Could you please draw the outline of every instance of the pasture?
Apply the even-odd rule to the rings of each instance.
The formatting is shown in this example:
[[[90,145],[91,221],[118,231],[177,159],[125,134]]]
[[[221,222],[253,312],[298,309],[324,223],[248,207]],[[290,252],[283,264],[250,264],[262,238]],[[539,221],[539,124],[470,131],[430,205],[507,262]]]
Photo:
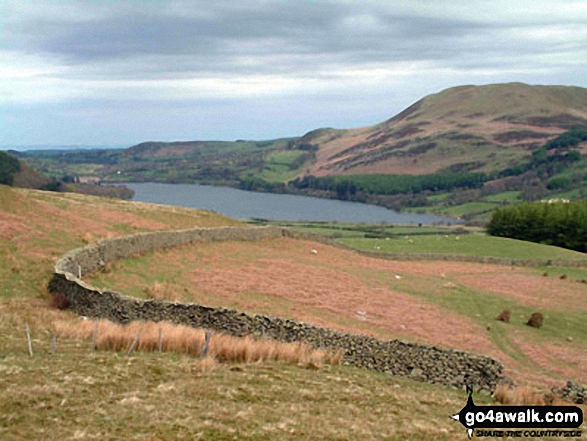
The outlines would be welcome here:
[[[8,440],[33,439],[142,439],[159,440],[192,439],[220,440],[239,439],[401,439],[448,440],[466,436],[462,427],[447,417],[465,404],[465,392],[343,366],[272,361],[240,362],[216,362],[177,352],[137,351],[130,356],[123,350],[91,349],[87,336],[58,335],[54,354],[50,337],[60,323],[77,329],[80,319],[74,314],[54,308],[45,288],[55,261],[66,251],[105,238],[144,231],[233,225],[237,222],[209,212],[113,200],[80,195],[0,188],[0,438]],[[283,239],[257,243],[210,243],[157,252],[114,263],[104,272],[95,274],[91,280],[136,296],[180,299],[300,318],[320,324],[386,338],[395,336],[452,347],[463,347],[501,357],[512,374],[532,384],[533,380],[559,385],[568,377],[583,381],[585,345],[584,324],[584,285],[573,280],[582,275],[570,273],[564,281],[548,267],[549,276],[542,276],[543,269],[524,269],[473,264],[393,262],[369,258],[316,243]],[[545,326],[537,331],[522,324],[528,313],[539,307],[546,312]],[[493,321],[494,312],[509,305],[515,317],[509,325]],[[30,325],[34,357],[28,354],[24,324]],[[500,272],[517,276],[502,286]],[[365,321],[355,316],[358,305],[365,310]],[[475,287],[483,279],[493,290]],[[479,396],[476,403],[490,403],[492,398]]]

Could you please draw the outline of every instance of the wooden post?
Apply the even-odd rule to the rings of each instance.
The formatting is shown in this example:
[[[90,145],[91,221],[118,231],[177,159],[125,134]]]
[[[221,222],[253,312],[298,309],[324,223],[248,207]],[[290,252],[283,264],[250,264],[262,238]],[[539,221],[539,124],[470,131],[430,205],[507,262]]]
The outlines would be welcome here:
[[[52,335],[51,346],[51,353],[54,354],[56,353],[56,340],[57,336],[55,330]]]
[[[135,338],[130,347],[127,353],[127,355],[131,355],[133,352],[136,346],[139,339],[140,333],[141,332],[137,332],[135,336]]]
[[[81,265],[78,265],[78,278],[81,279],[82,277],[82,272]]]
[[[27,339],[28,346],[28,350],[31,357],[33,356],[33,351],[32,342],[30,334],[30,330],[28,322],[25,322],[25,327]]]
[[[96,349],[96,343],[98,334],[99,324],[99,320],[95,322],[95,324],[92,338],[91,349],[93,351],[97,350]]]
[[[158,331],[158,352],[161,353],[162,351],[162,328],[159,328]]]
[[[205,334],[205,341],[203,346],[200,352],[200,358],[204,358],[207,356],[209,348],[209,344],[211,336],[211,332],[210,331],[206,331]]]

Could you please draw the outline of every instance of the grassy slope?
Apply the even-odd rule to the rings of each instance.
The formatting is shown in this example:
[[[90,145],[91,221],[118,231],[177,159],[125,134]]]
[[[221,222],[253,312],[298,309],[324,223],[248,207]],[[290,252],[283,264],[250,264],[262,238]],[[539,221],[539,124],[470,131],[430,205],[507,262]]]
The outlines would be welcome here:
[[[289,151],[278,151],[270,153],[266,156],[266,163],[262,171],[257,176],[262,179],[269,182],[286,182],[295,178],[301,170],[300,166],[292,169],[293,162],[303,155],[303,152],[298,150],[293,150]]]
[[[232,243],[206,244],[159,252],[118,262],[108,271],[92,276],[93,283],[140,297],[195,301],[213,306],[221,306],[297,319],[350,332],[366,333],[384,338],[400,338],[488,354],[503,361],[510,375],[519,380],[541,385],[552,384],[572,378],[585,382],[584,369],[587,359],[582,355],[587,347],[587,332],[582,324],[587,318],[583,301],[587,293],[587,286],[577,281],[587,278],[587,269],[510,268],[506,266],[443,262],[393,262],[367,258],[313,243],[274,240],[258,244]],[[562,256],[584,257],[577,254],[542,246],[526,248],[522,242],[510,242],[517,250],[508,251],[508,242],[495,241],[496,254],[522,257]],[[472,250],[478,245],[490,249],[493,238],[479,236],[480,242],[460,243],[454,249],[466,253],[483,254]],[[524,325],[527,318],[536,310],[545,314],[547,324],[539,332]],[[495,317],[505,308],[512,310],[512,324],[496,322]],[[318,248],[318,257],[309,257],[310,248]],[[429,236],[412,236],[416,242],[428,240]],[[440,235],[441,241],[456,242],[454,235],[447,239]],[[366,311],[367,320],[356,314],[358,310]]]
[[[562,248],[511,239],[489,236],[484,233],[484,229],[473,227],[464,229],[458,226],[425,226],[421,227],[407,226],[337,223],[270,222],[268,224],[287,226],[298,231],[327,235],[339,242],[359,250],[386,253],[416,254],[421,253],[448,254],[506,258],[510,259],[577,260],[587,260],[587,255]]]
[[[0,411],[3,415],[0,426],[0,437],[5,440],[37,439],[168,440],[240,440],[305,439],[312,440],[431,439],[448,440],[463,436],[463,427],[449,420],[448,414],[460,410],[466,400],[464,393],[343,367],[324,368],[317,371],[276,363],[265,363],[234,368],[222,366],[210,372],[201,372],[198,361],[185,356],[141,354],[131,357],[106,352],[94,353],[74,342],[60,341],[56,355],[48,354],[48,333],[35,332],[37,354],[33,359],[23,352],[22,339],[14,335],[9,344],[1,344]],[[2,326],[2,332],[10,331],[10,326]]]
[[[546,86],[531,86],[519,83],[480,86],[460,86],[427,96],[390,120],[373,126],[343,131],[325,130],[310,132],[299,141],[318,145],[317,159],[308,172],[315,175],[355,175],[380,173],[399,174],[425,174],[447,169],[482,172],[498,171],[527,161],[532,151],[574,125],[587,126],[587,89],[574,87]],[[450,201],[442,203],[443,194],[430,196],[428,200],[432,205],[406,209],[412,211],[427,212],[465,218],[480,223],[488,221],[491,211],[502,202],[515,202],[521,194],[484,196],[480,194],[471,197],[466,203]],[[561,197],[584,197],[587,187],[583,180],[587,173],[587,160],[583,159],[558,172],[553,178],[569,177],[577,189],[572,191],[559,191]]]
[[[552,86],[531,86],[519,83],[478,86],[461,86],[444,90],[436,94],[427,96],[390,120],[373,126],[345,131],[333,131],[325,130],[307,135],[302,139],[319,145],[318,160],[311,170],[312,174],[408,173],[413,174],[430,173],[453,164],[479,162],[474,168],[480,171],[500,170],[528,156],[530,144],[542,144],[575,124],[587,124],[587,89],[576,87]],[[411,148],[435,142],[436,146],[421,153],[410,153]],[[392,155],[385,158],[376,156],[395,144],[393,151],[387,150]],[[401,146],[397,145],[399,141],[404,142]]]
[[[91,353],[86,342],[58,339],[56,355],[50,354],[51,323],[56,320],[78,320],[74,315],[49,308],[45,287],[55,260],[67,250],[101,238],[148,230],[234,224],[231,220],[210,213],[180,208],[131,203],[72,194],[59,194],[0,187],[0,350],[0,438],[8,440],[35,439],[218,439],[453,439],[464,435],[462,427],[446,418],[449,413],[458,411],[465,402],[465,393],[345,367],[323,368],[317,371],[275,363],[264,363],[239,367],[221,366],[211,372],[205,372],[196,359],[181,355],[137,354],[132,357],[106,352]],[[35,356],[28,356],[24,332],[24,322],[31,324]]]
[[[358,249],[366,251],[377,251],[391,253],[432,253],[496,257],[512,259],[554,259],[583,260],[587,262],[586,254],[560,248],[511,239],[494,237],[482,234],[467,234],[465,235],[451,235],[447,237],[443,235],[432,235],[401,238],[394,238],[389,240],[357,238],[339,239],[340,242]]]

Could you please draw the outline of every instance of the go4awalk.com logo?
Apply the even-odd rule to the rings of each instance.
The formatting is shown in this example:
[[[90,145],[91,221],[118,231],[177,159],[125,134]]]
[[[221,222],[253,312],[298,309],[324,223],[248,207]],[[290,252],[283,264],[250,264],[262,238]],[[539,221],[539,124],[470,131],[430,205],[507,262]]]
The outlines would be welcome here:
[[[529,437],[535,438],[546,437],[581,437],[581,430],[577,430],[583,422],[583,410],[576,406],[478,406],[473,402],[472,393],[472,388],[468,386],[467,389],[469,396],[466,404],[460,412],[451,416],[455,421],[459,421],[467,430],[469,440],[474,433],[477,437],[510,437],[514,438]]]

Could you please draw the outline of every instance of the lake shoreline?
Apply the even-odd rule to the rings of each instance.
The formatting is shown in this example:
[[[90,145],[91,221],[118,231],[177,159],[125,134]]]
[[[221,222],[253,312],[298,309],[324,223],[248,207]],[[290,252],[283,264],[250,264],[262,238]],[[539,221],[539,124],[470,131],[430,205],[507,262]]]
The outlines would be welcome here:
[[[259,219],[276,220],[361,222],[368,223],[386,223],[440,225],[462,224],[462,222],[451,217],[428,214],[403,213],[378,205],[355,201],[343,201],[338,199],[289,193],[290,192],[276,193],[237,189],[229,186],[217,186],[193,184],[176,184],[153,182],[108,182],[111,184],[124,185],[134,190],[135,194],[132,200],[144,202],[184,206],[215,211],[225,215],[239,219]]]
[[[239,187],[239,185],[208,183],[163,182],[161,181],[103,181],[104,184],[120,185],[133,184],[153,184],[186,185],[199,185],[209,187],[226,188],[262,194],[288,195],[301,196],[329,200],[359,203],[371,206],[381,207],[399,213],[405,213],[420,214],[439,217],[447,220],[447,222],[460,224],[465,222],[459,217],[455,217],[433,211],[426,211],[418,213],[402,210],[409,207],[399,207],[389,201],[390,195],[367,195],[363,194],[355,195],[350,195],[345,199],[337,197],[331,192],[314,189],[298,189],[294,187],[278,187],[280,191],[271,191],[267,189],[259,187],[252,189]]]

